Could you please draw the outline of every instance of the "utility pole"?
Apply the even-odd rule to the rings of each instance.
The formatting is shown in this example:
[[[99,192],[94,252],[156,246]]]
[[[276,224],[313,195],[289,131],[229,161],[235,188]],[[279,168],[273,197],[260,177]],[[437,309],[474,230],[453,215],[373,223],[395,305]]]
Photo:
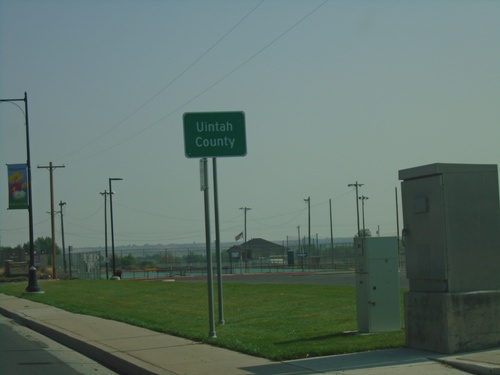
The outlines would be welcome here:
[[[332,260],[332,270],[334,267],[334,253],[333,236],[333,232],[332,213],[332,204],[331,199],[329,199],[329,203],[330,223],[331,244]]]
[[[362,201],[362,211],[363,229],[363,237],[366,237],[365,224],[364,206],[364,201],[368,199],[369,199],[369,197],[362,195],[362,196],[358,198]]]
[[[64,271],[65,275],[67,271],[67,265],[65,251],[65,242],[64,231],[63,210],[63,206],[67,204],[67,202],[60,201],[59,206],[60,206],[61,226],[62,247],[63,253],[63,259]]]
[[[51,212],[50,210],[51,218],[51,225],[52,247],[52,255],[53,279],[57,279],[56,262],[56,254],[55,231],[55,227],[54,218],[55,214],[54,207],[54,200],[53,177],[53,171],[58,168],[63,168],[66,166],[62,165],[58,166],[54,166],[51,161],[48,166],[38,166],[38,168],[44,168],[49,170],[50,178],[50,190]]]
[[[353,184],[348,184],[348,187],[355,187],[356,193],[356,201],[357,219],[357,233],[359,237],[360,229],[359,208],[359,207],[358,188],[364,185],[365,184],[361,184],[357,181]]]
[[[310,197],[306,198],[308,199],[304,199],[308,206],[308,253],[311,254],[311,224],[310,205]]]
[[[107,231],[107,195],[109,195],[113,193],[111,192],[107,192],[105,189],[104,192],[100,192],[100,194],[104,196],[104,213],[105,233],[105,258],[106,276],[107,281],[109,278],[109,263],[108,252]]]
[[[115,255],[114,240],[114,233],[113,216],[113,212],[112,195],[113,197],[112,188],[112,181],[120,181],[124,179],[120,178],[108,178],[109,182],[110,202],[110,212],[111,230],[112,252],[112,266],[113,276],[117,276],[116,273]]]

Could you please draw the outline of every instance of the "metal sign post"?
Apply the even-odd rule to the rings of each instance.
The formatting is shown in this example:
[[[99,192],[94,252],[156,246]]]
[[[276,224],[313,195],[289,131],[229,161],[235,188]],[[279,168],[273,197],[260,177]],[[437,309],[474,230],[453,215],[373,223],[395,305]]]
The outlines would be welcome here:
[[[203,157],[200,161],[203,171],[201,181],[201,188],[204,193],[205,228],[206,244],[207,270],[208,298],[209,322],[209,338],[216,338],[214,319],[214,307],[213,290],[212,265],[210,239],[210,225],[209,202],[208,182],[207,171],[207,159]]]
[[[209,338],[215,338],[213,288],[212,263],[210,245],[210,224],[208,186],[207,157],[213,157],[214,200],[215,212],[216,242],[217,271],[218,279],[219,324],[224,324],[222,285],[222,266],[221,261],[218,204],[217,179],[217,170],[216,157],[246,156],[247,151],[246,144],[245,113],[241,112],[209,112],[185,113],[183,117],[185,155],[189,158],[201,158],[200,163],[200,187],[204,194],[205,218],[207,269],[209,316]]]
[[[223,298],[222,281],[222,264],[220,248],[220,228],[219,221],[218,198],[217,175],[217,165],[216,158],[212,158],[213,166],[214,199],[215,221],[215,233],[216,237],[215,241],[216,249],[217,273],[218,299],[218,306],[219,324],[224,324]]]

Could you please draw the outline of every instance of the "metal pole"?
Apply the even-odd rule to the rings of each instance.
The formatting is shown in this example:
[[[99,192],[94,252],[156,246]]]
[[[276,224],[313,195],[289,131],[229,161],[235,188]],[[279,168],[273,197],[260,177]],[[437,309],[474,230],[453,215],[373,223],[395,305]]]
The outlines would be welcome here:
[[[28,195],[28,204],[29,226],[29,250],[30,254],[28,287],[27,285],[26,291],[30,293],[40,293],[41,289],[38,284],[37,280],[34,253],[34,227],[33,212],[32,189],[31,166],[30,150],[29,131],[28,101],[27,93],[25,91],[24,99],[0,99],[0,102],[11,102],[24,101],[25,105],[25,109],[24,114],[25,114],[26,136],[27,158],[27,173]]]
[[[330,218],[330,222],[331,242],[332,261],[332,268],[334,268],[334,254],[333,237],[333,233],[332,214],[332,203],[330,198],[329,200],[329,208]]]
[[[396,186],[395,189],[395,193],[396,213],[396,224],[397,236],[396,234],[397,244],[398,253],[399,263],[399,267],[401,267],[400,251],[399,242],[399,218],[398,199],[398,191]]]
[[[111,231],[112,252],[112,266],[113,276],[116,276],[115,252],[114,243],[114,231],[113,218],[113,214],[112,195],[113,197],[112,188],[112,181],[116,180],[116,181],[120,180],[124,180],[121,178],[109,178],[109,182],[110,202],[110,211]]]
[[[362,201],[362,212],[363,230],[363,236],[361,237],[366,237],[365,223],[364,206],[364,201],[368,199],[369,197],[362,195],[362,196],[358,198]]]
[[[68,249],[69,266],[69,274],[70,280],[72,277],[72,261],[71,252],[73,248],[73,246],[69,246]]]
[[[245,261],[245,268],[249,267],[248,266],[248,258],[247,239],[247,211],[251,210],[251,208],[247,207],[242,207],[239,209],[244,211],[244,238],[245,244],[244,242]]]
[[[301,225],[297,226],[298,232],[298,248],[299,250],[298,255],[300,256],[301,260],[301,264],[302,272],[304,269],[304,254],[301,250],[301,243],[300,230],[300,226]]]
[[[360,233],[360,228],[359,209],[359,201],[358,192],[358,188],[364,185],[365,184],[359,184],[357,181],[353,184],[348,184],[348,187],[355,187],[356,193],[356,201],[357,219],[357,231],[358,237]]]
[[[109,278],[109,266],[108,251],[107,230],[107,194],[111,194],[106,191],[99,193],[104,196],[104,215],[105,235],[105,258],[106,276],[107,281]]]
[[[207,159],[203,157],[202,162],[203,176],[203,180],[202,189],[204,193],[205,226],[206,244],[207,270],[208,299],[209,319],[209,331],[208,338],[216,338],[214,319],[213,285],[212,274],[212,266],[210,236],[210,225],[209,204],[209,200],[207,168]]]
[[[214,205],[215,221],[215,232],[216,238],[215,242],[216,246],[217,272],[218,294],[218,304],[219,320],[219,324],[224,324],[223,298],[222,281],[222,265],[220,247],[220,235],[219,220],[218,197],[217,174],[217,166],[216,159],[215,156],[212,160],[213,164]]]
[[[33,212],[32,189],[31,167],[30,148],[29,134],[28,105],[28,101],[27,94],[25,91],[25,95],[24,99],[25,103],[26,127],[27,160],[28,178],[28,183],[29,219],[29,223],[30,231],[29,229],[30,247],[30,258],[29,279],[29,283],[28,287],[25,291],[37,293],[41,290],[37,283],[35,262],[34,261],[34,228]]]
[[[308,254],[311,254],[311,224],[310,205],[310,197],[306,198],[308,199],[304,199],[305,203],[306,201],[308,205]]]
[[[61,201],[60,200],[59,206],[60,205],[61,225],[61,233],[62,241],[63,259],[64,273],[68,272],[67,271],[67,268],[65,250],[65,240],[64,233],[63,214],[63,206],[68,203]]]
[[[110,212],[111,228],[111,232],[112,252],[112,273],[114,277],[115,275],[115,258],[114,239],[113,215],[112,194],[111,196],[110,194]],[[109,191],[112,192],[112,180],[113,179],[109,178]]]
[[[363,229],[363,237],[367,236],[366,235],[365,228],[365,224],[364,207],[364,198],[362,201],[362,213]]]

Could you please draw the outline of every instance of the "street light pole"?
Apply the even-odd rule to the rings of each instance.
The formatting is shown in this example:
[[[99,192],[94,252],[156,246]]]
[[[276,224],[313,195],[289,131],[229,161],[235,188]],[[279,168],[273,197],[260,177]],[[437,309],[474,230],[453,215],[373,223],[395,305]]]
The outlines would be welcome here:
[[[111,231],[112,253],[112,266],[113,276],[116,276],[115,251],[114,244],[114,231],[113,218],[113,214],[112,195],[113,197],[112,188],[112,181],[120,181],[124,179],[120,178],[109,178],[109,185],[110,207],[110,213]]]
[[[104,196],[104,215],[105,235],[105,259],[106,275],[106,279],[109,279],[109,265],[108,252],[107,231],[107,195],[110,195],[111,193],[106,191],[99,193]]]
[[[17,105],[13,102],[24,101],[25,105],[24,115],[25,113],[26,137],[27,159],[27,173],[28,195],[29,232],[29,247],[30,257],[28,278],[28,284],[26,291],[30,293],[38,293],[42,292],[38,284],[37,280],[35,263],[34,252],[34,232],[32,192],[31,165],[30,153],[29,130],[28,101],[27,94],[26,91],[23,99],[0,99],[0,102],[12,102],[12,104]]]

